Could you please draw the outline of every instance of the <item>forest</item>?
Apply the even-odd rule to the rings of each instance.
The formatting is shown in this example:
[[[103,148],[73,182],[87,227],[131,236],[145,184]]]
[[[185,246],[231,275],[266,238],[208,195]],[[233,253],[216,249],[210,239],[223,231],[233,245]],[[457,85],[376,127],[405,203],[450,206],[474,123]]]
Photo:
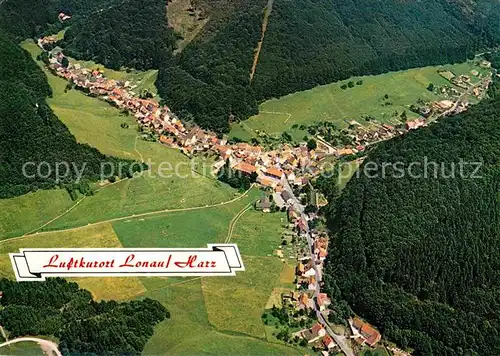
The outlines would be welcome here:
[[[462,62],[475,51],[481,48],[498,44],[500,40],[500,28],[498,24],[500,9],[498,2],[487,0],[467,8],[463,2],[451,2],[447,0],[416,1],[328,0],[278,1],[274,5],[255,79],[252,85],[257,99],[261,100],[279,96],[359,75],[374,74],[416,67],[447,63]]]
[[[476,3],[452,2],[448,0],[408,1],[330,0],[276,1],[273,7],[254,78],[250,82],[250,73],[257,44],[261,37],[261,26],[267,4],[267,0],[193,0],[190,5],[200,10],[207,22],[192,42],[174,56],[175,42],[179,37],[167,23],[169,15],[168,6],[165,15],[165,1],[147,0],[147,6],[137,0],[92,0],[84,6],[82,0],[72,0],[63,6],[74,16],[61,44],[66,54],[81,59],[91,59],[111,68],[133,67],[139,69],[160,69],[156,85],[163,101],[187,121],[194,121],[205,128],[221,133],[228,132],[231,122],[245,119],[257,113],[259,102],[358,75],[374,74],[416,67],[464,61],[476,51],[500,44],[500,4],[494,0],[485,0]],[[27,14],[10,26],[27,28],[23,34],[31,34],[62,25],[56,22],[47,27],[40,24],[49,22],[55,8],[63,9],[62,0],[50,0],[50,9],[37,18],[29,5]]]
[[[90,355],[140,355],[147,341],[153,334],[153,327],[160,322],[170,317],[170,313],[157,301],[148,298],[129,302],[104,301],[98,302],[93,301],[91,293],[86,290],[80,289],[76,283],[57,278],[51,278],[41,282],[17,282],[6,279],[0,279],[0,291],[4,292],[0,301],[2,308],[0,312],[0,323],[8,332],[12,339],[19,336],[34,335],[56,336],[59,340],[59,348],[63,355],[85,354]]]
[[[0,198],[7,198],[24,194],[41,189],[47,189],[77,184],[87,185],[89,181],[96,181],[105,176],[131,177],[135,172],[145,169],[145,165],[126,160],[105,156],[95,149],[85,144],[79,144],[67,128],[54,114],[45,100],[52,93],[44,74],[28,54],[4,35],[0,30],[0,98]],[[68,170],[62,170],[59,179],[56,174],[56,166],[64,162],[70,166]]]
[[[352,0],[339,2],[331,0],[275,1],[254,79],[250,84],[249,74],[256,45],[260,37],[260,27],[267,1],[217,0],[215,5],[207,6],[205,1],[195,1],[202,9],[206,8],[210,20],[200,35],[175,58],[176,69],[171,66],[161,71],[157,84],[162,98],[176,110],[185,110],[194,116],[195,121],[206,127],[223,132],[227,130],[228,112],[232,120],[243,120],[257,112],[259,102],[358,75],[375,74],[414,67],[464,61],[478,49],[498,44],[500,40],[500,4],[491,0],[482,1],[470,11],[462,8],[463,3],[438,0],[418,2]],[[222,9],[221,3],[226,4],[228,9]],[[236,11],[231,5],[240,5]]]
[[[173,110],[192,118],[201,126],[219,132],[228,132],[231,121],[243,120],[258,113],[258,106],[251,87],[249,77],[255,47],[260,37],[260,28],[266,0],[261,0],[249,2],[240,0],[228,1],[218,0],[209,5],[202,1],[200,6],[208,9],[210,20],[204,28],[202,34],[185,48],[181,53],[174,57],[173,63],[161,69],[156,83],[160,96]],[[239,5],[236,9],[231,6]]]
[[[92,60],[112,69],[118,69],[122,67],[135,68],[141,70],[145,70],[153,68],[159,68],[164,65],[168,58],[172,55],[173,47],[177,38],[174,32],[167,25],[164,0],[129,0],[118,2],[113,2],[102,9],[77,20],[68,28],[60,45],[64,48],[65,54],[79,59]]]
[[[413,348],[416,355],[500,355],[500,206],[499,202],[500,176],[500,128],[498,124],[500,116],[500,100],[496,98],[485,101],[466,112],[382,143],[370,152],[359,171],[349,182],[337,200],[337,190],[333,188],[330,206],[325,209],[333,237],[325,267],[325,288],[339,306],[347,302],[353,310],[381,329],[383,336],[404,348]],[[321,181],[320,189],[327,190],[326,181]]]
[[[14,0],[5,0],[0,2],[0,28],[14,37],[18,42],[30,38],[34,38],[43,34],[53,34],[69,25],[76,19],[88,16],[114,0]],[[73,17],[74,18],[64,23],[59,21],[58,15],[61,11]]]

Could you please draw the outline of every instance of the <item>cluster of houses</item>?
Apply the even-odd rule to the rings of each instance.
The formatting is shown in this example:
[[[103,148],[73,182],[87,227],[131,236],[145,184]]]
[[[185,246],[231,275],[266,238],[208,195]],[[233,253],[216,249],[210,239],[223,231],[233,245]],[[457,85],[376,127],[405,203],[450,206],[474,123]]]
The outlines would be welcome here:
[[[262,186],[271,188],[279,192],[282,186],[281,179],[286,179],[293,185],[305,185],[309,178],[320,174],[319,161],[330,153],[320,147],[315,150],[309,150],[305,143],[296,148],[286,144],[276,150],[267,151],[262,147],[244,143],[228,144],[226,139],[217,137],[214,133],[208,132],[196,126],[187,128],[179,118],[166,106],[161,106],[155,100],[139,98],[132,90],[137,87],[130,82],[105,78],[102,72],[96,69],[91,70],[69,62],[63,65],[64,55],[60,52],[50,57],[48,66],[57,75],[71,82],[77,87],[103,99],[120,109],[129,111],[134,115],[139,125],[145,130],[149,130],[159,136],[159,141],[164,145],[182,150],[186,155],[209,151],[215,153],[219,158],[213,166],[215,174],[228,162],[233,170],[246,174],[257,174],[257,182]],[[52,41],[52,38],[41,38],[40,43],[43,49],[43,43]]]
[[[386,124],[388,123],[381,124],[368,128],[355,121],[351,121],[353,127],[355,127],[351,136],[353,140],[353,145],[347,145],[341,148],[334,148],[334,154],[338,157],[353,155],[365,151],[366,147],[377,142],[388,140],[398,135],[401,135],[408,131],[427,125],[426,118],[422,117],[412,120],[408,120],[402,125],[397,126]]]
[[[310,178],[314,177],[320,174],[319,161],[329,154],[327,150],[319,148],[315,150],[309,150],[305,143],[295,147],[285,144],[278,149],[270,151],[265,150],[259,146],[254,146],[247,143],[239,143],[232,145],[225,145],[221,144],[214,147],[219,156],[219,160],[214,164],[214,170],[217,171],[228,162],[233,170],[246,174],[256,174],[256,182],[262,186],[270,188],[278,193],[283,191],[284,180],[293,185],[300,186],[306,185]],[[284,204],[277,203],[281,208]],[[276,202],[282,201],[279,197]],[[283,200],[287,201],[286,196]]]
[[[319,323],[315,323],[311,328],[299,331],[295,335],[303,338],[307,341],[309,345],[317,349],[322,350],[322,354],[326,356],[330,354],[337,346],[334,341],[332,337],[328,334],[324,327]]]
[[[314,213],[304,214],[303,209],[293,194],[290,186],[302,186],[308,184],[310,179],[320,173],[319,161],[328,155],[335,154],[339,156],[358,152],[364,150],[363,143],[368,137],[360,137],[358,145],[352,148],[334,149],[327,145],[318,145],[316,149],[309,149],[305,143],[295,147],[285,144],[278,149],[267,151],[262,147],[243,143],[230,144],[224,139],[202,129],[197,126],[187,127],[168,107],[153,100],[137,96],[133,90],[138,87],[127,81],[107,79],[100,70],[83,68],[78,64],[71,64],[61,52],[50,56],[48,67],[57,75],[64,78],[80,89],[134,115],[141,128],[157,134],[162,145],[182,150],[187,156],[199,152],[212,152],[220,158],[214,164],[215,173],[228,163],[233,170],[256,177],[257,184],[271,189],[273,198],[271,203],[269,197],[265,197],[256,204],[257,209],[268,212],[274,204],[281,209],[287,209],[289,218],[298,235],[306,237],[309,233],[313,240],[312,253],[299,258],[296,271],[297,277],[297,290],[281,297],[298,310],[310,311],[317,310],[326,314],[331,301],[325,293],[317,293],[317,287],[321,280],[323,263],[328,253],[328,236],[314,230],[309,232],[308,220],[314,218]],[[326,354],[336,346],[331,336],[327,334],[322,324],[316,323],[313,327],[299,332],[309,343],[322,348]],[[359,328],[359,336],[365,344],[372,346],[380,340],[380,335],[373,337],[372,329],[366,326]],[[382,127],[384,136],[392,131],[392,127],[387,125]],[[43,43],[50,43],[54,38],[41,39],[43,49]]]

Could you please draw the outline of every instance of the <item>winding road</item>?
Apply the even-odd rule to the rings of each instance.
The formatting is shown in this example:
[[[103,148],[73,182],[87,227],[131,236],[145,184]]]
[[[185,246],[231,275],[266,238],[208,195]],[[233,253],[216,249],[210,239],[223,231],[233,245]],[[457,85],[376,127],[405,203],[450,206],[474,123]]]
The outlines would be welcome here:
[[[40,347],[45,354],[49,356],[62,356],[61,352],[58,350],[58,346],[55,342],[48,340],[38,338],[30,337],[20,337],[0,344],[0,349],[9,345],[21,342],[34,342],[38,343]],[[1,350],[0,353],[1,355]]]
[[[283,188],[289,192],[293,199],[296,212],[300,213],[301,217],[306,223],[307,242],[309,247],[308,252],[313,263],[313,267],[315,272],[317,281],[314,296],[316,300],[320,292],[320,283],[322,279],[318,266],[319,261],[316,260],[316,255],[313,253],[314,249],[314,241],[304,211],[303,207],[295,196],[292,189],[286,180],[284,181]],[[314,307],[319,323],[323,325],[328,334],[333,338],[336,343],[341,349],[346,356],[354,356],[354,353],[348,343],[345,336],[334,333],[324,316],[318,308],[316,303],[314,303]]]

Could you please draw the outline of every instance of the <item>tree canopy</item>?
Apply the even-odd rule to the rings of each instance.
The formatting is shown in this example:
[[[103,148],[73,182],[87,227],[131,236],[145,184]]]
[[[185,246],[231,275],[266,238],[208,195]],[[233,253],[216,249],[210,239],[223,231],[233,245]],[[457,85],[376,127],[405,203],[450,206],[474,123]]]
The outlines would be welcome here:
[[[140,355],[147,341],[153,334],[153,327],[158,323],[170,317],[170,313],[159,302],[148,298],[141,300],[120,303],[112,300],[97,302],[93,301],[90,292],[79,288],[76,283],[57,278],[51,278],[43,282],[17,282],[4,279],[0,279],[0,291],[4,292],[0,300],[2,307],[0,311],[0,323],[9,333],[11,337],[31,335],[51,335],[59,338],[59,348],[63,354],[132,355]]]
[[[326,290],[338,304],[344,300],[357,312],[380,328],[384,336],[401,346],[414,348],[417,355],[433,355],[500,354],[500,238],[500,207],[498,197],[500,186],[500,140],[500,99],[486,101],[455,117],[446,118],[437,123],[383,143],[370,153],[357,174],[349,182],[335,206],[325,209],[334,235],[325,267]]]
[[[117,176],[126,177],[146,167],[140,164],[103,155],[99,151],[84,144],[79,144],[67,128],[54,114],[44,99],[52,93],[46,77],[27,52],[15,44],[0,31],[0,46],[2,50],[0,54],[0,198],[8,198],[40,189],[47,189],[67,184],[82,183],[86,180],[96,181],[112,172]],[[56,165],[64,162],[69,165],[69,169],[60,180],[56,174]]]

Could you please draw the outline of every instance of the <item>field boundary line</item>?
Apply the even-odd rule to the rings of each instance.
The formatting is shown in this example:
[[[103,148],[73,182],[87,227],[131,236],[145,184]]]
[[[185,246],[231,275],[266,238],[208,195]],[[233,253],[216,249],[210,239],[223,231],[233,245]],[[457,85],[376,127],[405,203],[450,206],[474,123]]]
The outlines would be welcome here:
[[[245,212],[247,212],[253,205],[255,201],[253,201],[248,204],[241,210],[239,211],[235,217],[231,220],[229,224],[228,233],[224,243],[229,243],[232,237],[234,230],[235,226],[237,222]]]
[[[284,120],[285,124],[292,116],[292,114],[290,113],[281,112],[267,111],[260,111],[260,113],[269,114],[288,115],[287,116],[287,117],[285,121]]]
[[[139,136],[138,134],[135,138],[134,145],[134,151],[140,156],[141,162],[142,163],[144,163],[145,162],[143,157],[141,153],[138,151],[136,145],[137,147],[137,141],[139,137]]]
[[[78,206],[78,205],[88,197],[87,194],[80,199],[73,205],[65,211],[47,222],[39,227],[28,232],[22,235],[22,236],[26,236],[31,235],[37,231],[41,229],[55,221],[68,213]],[[126,178],[112,183],[110,183],[100,188],[95,191],[96,193],[108,187],[124,181],[129,179],[130,178]]]
[[[46,234],[61,232],[67,232],[105,224],[130,219],[134,219],[169,213],[170,213],[199,210],[216,207],[227,205],[240,200],[246,197],[255,184],[253,183],[247,191],[237,197],[230,200],[210,205],[198,206],[185,208],[171,209],[166,209],[131,215],[109,219],[88,224],[65,229],[53,230],[41,232],[37,232],[24,235],[3,240],[0,241],[0,244],[10,241],[17,240],[33,236],[45,235]]]

